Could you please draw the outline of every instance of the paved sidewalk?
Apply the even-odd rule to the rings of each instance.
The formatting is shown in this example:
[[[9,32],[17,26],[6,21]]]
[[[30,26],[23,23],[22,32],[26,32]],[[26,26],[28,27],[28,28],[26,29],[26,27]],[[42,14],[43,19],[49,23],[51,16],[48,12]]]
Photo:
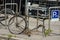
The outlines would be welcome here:
[[[43,37],[41,32],[33,32],[31,35],[31,37],[26,36],[28,35],[22,34],[16,35],[16,38],[19,38],[19,40],[60,40],[60,21],[56,22],[51,22],[51,29],[53,30],[51,35],[49,36]],[[11,34],[8,29],[5,29],[5,27],[1,25],[0,26],[0,36],[5,36],[9,34]],[[36,27],[36,19],[32,18],[30,18],[30,24],[29,28],[31,29],[35,27]],[[46,30],[48,27],[48,20],[46,20],[45,22]],[[39,20],[39,24],[42,24],[41,20],[40,22]],[[41,31],[42,28],[37,29],[40,31]]]

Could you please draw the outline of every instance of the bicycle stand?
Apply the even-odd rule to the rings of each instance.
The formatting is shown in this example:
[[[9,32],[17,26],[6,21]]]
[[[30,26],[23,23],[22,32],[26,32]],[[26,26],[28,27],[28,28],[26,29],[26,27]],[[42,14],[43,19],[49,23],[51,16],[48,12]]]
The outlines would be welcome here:
[[[44,16],[44,17],[39,18],[43,20],[42,23],[43,21],[43,25],[42,30],[43,36],[45,36],[45,24],[44,26],[45,22],[44,22],[47,18],[48,20],[48,18]]]
[[[25,34],[30,35],[31,35],[31,31],[32,31],[41,27],[42,27],[42,32],[45,37],[45,29],[44,22],[47,18],[44,16],[40,16],[42,17],[38,16],[38,14],[39,10],[43,10],[42,9],[41,7],[36,7],[37,8],[35,9],[35,7],[29,7],[28,9],[32,9],[36,10],[37,10],[37,17],[36,15],[37,19],[37,27],[31,30],[29,28],[29,15],[27,14],[26,14],[27,16],[26,15],[27,25],[27,29],[25,30],[28,30],[24,32],[28,32]],[[38,20],[39,18],[43,20],[43,24],[42,25],[38,25]],[[28,13],[28,10],[27,11],[26,13]],[[44,13],[44,15],[45,15],[45,14]],[[32,17],[33,17],[34,16],[32,16]],[[30,16],[30,17],[31,17],[31,16]]]
[[[24,31],[27,32],[27,36],[29,32],[30,32],[30,34],[29,35],[31,34],[31,31],[29,31],[30,29],[29,29],[29,22],[28,21],[29,21],[29,14],[28,15],[29,11],[28,11],[30,9],[32,10],[33,9],[33,10],[37,10],[37,16],[36,17],[37,17],[37,28],[34,29],[38,29],[40,27],[38,26],[38,20],[40,16],[38,16],[38,12],[40,10],[46,11],[46,8],[45,7],[33,7],[33,6],[29,6],[27,5],[27,0],[25,1],[26,6],[25,7],[26,9],[25,8],[26,18],[25,18],[27,20],[27,31]],[[45,20],[45,18],[42,18],[43,19],[43,25],[42,26],[43,26],[42,32],[43,31],[43,35],[45,33],[44,20]],[[32,30],[34,30],[33,28]],[[41,26],[41,25],[40,26]],[[28,31],[28,32],[27,32]]]

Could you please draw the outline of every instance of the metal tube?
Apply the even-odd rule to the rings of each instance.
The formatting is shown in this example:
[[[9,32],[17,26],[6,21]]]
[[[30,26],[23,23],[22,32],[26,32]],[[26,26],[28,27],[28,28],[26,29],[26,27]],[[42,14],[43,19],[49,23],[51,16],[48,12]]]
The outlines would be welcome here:
[[[6,19],[7,15],[6,12],[7,14],[6,9],[6,5],[5,6],[5,23],[7,26],[7,20]],[[5,4],[6,2],[6,0],[5,0]]]
[[[43,18],[43,26],[42,31],[44,37],[45,35],[45,28],[44,24],[45,18]]]
[[[21,15],[21,0],[20,1],[19,5],[20,3],[19,8],[19,12]]]
[[[4,4],[0,4],[0,6],[4,6]]]
[[[19,15],[18,12],[18,5],[16,5],[16,25],[18,23],[18,19],[17,16]]]
[[[30,9],[39,10],[44,10],[42,11],[46,10],[46,7],[36,7],[30,6],[26,8]]]
[[[54,8],[60,8],[60,6],[56,6],[52,7],[49,7],[49,9]]]
[[[16,3],[5,3],[5,5],[19,5]]]
[[[18,5],[15,3],[5,3],[5,15],[7,15],[6,12],[6,6],[9,5],[16,5],[16,16],[15,14],[16,18],[16,23],[18,23],[17,19],[18,21],[17,17],[18,13]]]
[[[12,9],[12,5],[11,5],[11,9]],[[12,0],[11,1],[12,4]]]
[[[4,4],[4,0],[3,1],[3,6]]]
[[[26,15],[25,13],[26,17],[28,14],[28,10],[27,6],[28,8],[27,3],[28,3],[27,0],[25,2],[25,11]]]
[[[26,0],[25,3],[25,18],[27,22],[27,29],[29,26],[29,22],[28,11],[28,7],[27,9],[28,6],[27,5],[28,1]]]
[[[60,8],[60,6],[56,6],[54,7],[49,7],[49,30],[50,28],[50,17],[51,17],[50,13],[50,9],[55,8]]]
[[[50,12],[50,8],[49,11],[49,25],[48,23],[49,34],[50,36],[50,19],[51,17]]]
[[[12,5],[12,10],[14,10],[14,5]],[[12,0],[12,3],[14,3],[14,0]]]
[[[35,27],[38,27],[38,9],[37,12],[37,26]]]
[[[51,18],[50,20],[51,16],[50,11],[52,8],[60,8],[60,6],[56,6],[54,7],[49,7],[49,25],[48,29],[50,29],[50,22]],[[50,35],[50,30],[49,33]]]

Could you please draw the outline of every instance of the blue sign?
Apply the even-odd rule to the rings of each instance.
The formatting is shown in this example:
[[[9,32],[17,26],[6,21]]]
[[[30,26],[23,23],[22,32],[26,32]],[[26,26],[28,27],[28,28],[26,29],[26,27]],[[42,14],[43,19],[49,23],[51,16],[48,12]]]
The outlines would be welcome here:
[[[52,10],[51,13],[51,18],[54,19],[55,18],[59,18],[59,10]]]

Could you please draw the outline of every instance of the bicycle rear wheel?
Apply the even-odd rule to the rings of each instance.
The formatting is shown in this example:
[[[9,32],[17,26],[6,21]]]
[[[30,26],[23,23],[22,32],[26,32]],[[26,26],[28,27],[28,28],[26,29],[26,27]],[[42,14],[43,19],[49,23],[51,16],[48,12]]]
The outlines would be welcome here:
[[[23,31],[24,33],[24,31],[26,28],[27,24],[25,18],[24,18],[21,16],[13,16],[9,21],[9,28],[8,26],[9,31],[13,34],[21,34]],[[13,24],[12,22],[13,20]]]
[[[2,9],[0,12],[0,24],[4,25],[2,26],[7,26],[8,25],[8,21],[13,15],[10,14],[14,14],[14,11],[8,8],[6,10],[6,16],[5,13],[5,9]]]

